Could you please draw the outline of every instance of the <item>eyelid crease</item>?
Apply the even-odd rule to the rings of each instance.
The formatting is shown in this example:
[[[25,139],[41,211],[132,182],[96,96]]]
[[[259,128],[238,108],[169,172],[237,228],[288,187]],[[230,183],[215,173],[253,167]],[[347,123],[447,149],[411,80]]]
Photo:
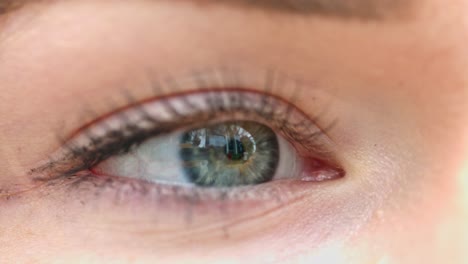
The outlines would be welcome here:
[[[247,94],[261,99],[260,113],[256,112],[260,109],[236,109],[239,111],[246,110],[245,112],[269,119],[267,115],[272,115],[279,104],[284,105],[283,118],[277,122],[278,128],[273,129],[288,131],[290,139],[301,142],[304,146],[308,143],[310,148],[317,153],[318,147],[313,145],[317,137],[327,134],[319,126],[302,111],[290,102],[281,97],[269,93],[243,88],[230,88],[216,89],[212,88],[186,92],[179,92],[151,98],[138,102],[134,102],[124,107],[98,118],[75,131],[64,143],[66,150],[62,157],[56,160],[51,160],[44,165],[32,170],[32,174],[40,173],[51,170],[58,171],[62,174],[70,175],[89,168],[113,155],[128,152],[132,147],[141,143],[147,139],[173,131],[181,127],[180,122],[185,121],[185,125],[190,124],[194,126],[196,122],[205,122],[212,120],[215,116],[219,117],[221,113],[227,114],[226,118],[233,118],[233,112],[228,111],[229,106],[233,106],[232,101],[228,104],[224,101],[215,100],[217,96],[236,95],[226,100],[230,100],[235,97],[244,99]],[[162,104],[167,107],[168,100],[180,98],[184,101],[191,96],[201,96],[205,93],[208,108],[205,112],[201,111],[198,117],[191,116],[188,120],[180,120],[166,123],[164,127],[159,127],[162,123],[157,120],[148,120],[153,116],[144,108],[149,104]],[[126,115],[127,111],[137,111],[142,119],[153,122],[154,127],[148,131],[140,130],[136,127],[131,127],[125,120],[130,119]],[[115,129],[109,128],[105,121],[114,117],[121,121],[124,126],[119,126]],[[72,141],[80,136],[88,139],[89,144],[76,147]],[[107,132],[99,137],[95,137],[92,132],[92,128],[98,128]],[[301,122],[292,125],[290,119],[293,114],[302,117]],[[77,157],[82,159],[74,168],[65,170],[71,161],[76,160]],[[97,148],[107,138],[117,138],[116,140]],[[314,133],[308,135],[304,132],[310,130],[311,126],[317,128]],[[125,136],[125,130],[135,130],[130,135]],[[238,100],[239,104],[235,106],[241,108],[244,100]],[[101,149],[106,147],[110,149],[107,154]],[[121,142],[126,140],[134,142],[130,144]],[[276,116],[270,116],[270,121],[275,120]],[[204,116],[205,120],[199,120]],[[94,155],[92,148],[95,148]],[[319,154],[327,154],[323,152]]]

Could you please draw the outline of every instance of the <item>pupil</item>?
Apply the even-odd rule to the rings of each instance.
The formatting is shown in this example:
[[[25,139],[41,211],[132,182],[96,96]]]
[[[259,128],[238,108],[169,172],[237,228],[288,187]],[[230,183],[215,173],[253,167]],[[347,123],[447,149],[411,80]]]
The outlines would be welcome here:
[[[242,160],[244,157],[244,148],[242,142],[236,139],[229,139],[226,150],[226,154],[229,159],[232,160],[237,160],[235,161]]]
[[[197,129],[186,132],[182,135],[180,145],[180,156],[182,161],[183,169],[188,180],[196,185],[208,187],[213,186],[222,187],[257,184],[270,181],[274,175],[279,162],[279,146],[276,135],[270,128],[261,124],[254,122],[226,122],[207,127]]]

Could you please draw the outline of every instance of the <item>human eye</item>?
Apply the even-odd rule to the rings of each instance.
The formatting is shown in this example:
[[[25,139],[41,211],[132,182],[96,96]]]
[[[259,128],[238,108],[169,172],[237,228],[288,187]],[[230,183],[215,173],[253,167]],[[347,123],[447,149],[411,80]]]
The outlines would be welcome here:
[[[85,165],[96,175],[115,176],[140,179],[152,182],[164,182],[168,184],[185,185],[190,184],[203,187],[229,187],[264,183],[277,179],[293,179],[301,181],[322,181],[340,178],[344,172],[331,164],[330,155],[326,151],[325,134],[310,119],[289,103],[270,95],[246,90],[225,91],[202,91],[178,95],[149,102],[116,114],[88,128],[85,138],[80,138],[74,151],[78,153],[84,148],[92,150],[81,154],[87,158],[92,157],[92,163]]]
[[[78,181],[95,181],[120,182],[122,187],[131,182],[149,188],[168,189],[187,192],[192,196],[212,198],[213,194],[233,197],[240,194],[258,199],[257,195],[264,195],[274,189],[282,188],[293,194],[295,188],[306,188],[307,184],[317,183],[342,178],[345,173],[336,160],[336,150],[325,129],[317,125],[315,120],[296,107],[291,100],[279,97],[268,91],[233,88],[207,89],[201,87],[192,91],[172,94],[132,104],[86,125],[66,142],[66,148],[58,153],[55,158],[34,171],[54,171],[54,180],[70,177]],[[275,194],[279,198],[284,194],[280,192]]]

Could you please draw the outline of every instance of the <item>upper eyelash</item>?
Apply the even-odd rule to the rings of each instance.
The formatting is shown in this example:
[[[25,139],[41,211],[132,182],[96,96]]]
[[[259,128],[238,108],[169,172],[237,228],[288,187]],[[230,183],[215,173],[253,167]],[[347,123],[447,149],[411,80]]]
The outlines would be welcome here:
[[[132,107],[140,112],[141,116],[153,124],[153,128],[147,131],[139,129],[135,124],[124,120],[125,126],[118,129],[103,128],[107,131],[104,136],[95,136],[87,131],[88,125],[80,130],[89,140],[92,144],[84,146],[77,146],[67,140],[64,144],[67,150],[65,155],[58,159],[52,159],[44,165],[31,170],[31,174],[53,171],[62,176],[69,176],[81,171],[89,169],[113,155],[126,153],[133,147],[152,137],[171,132],[181,127],[178,123],[194,124],[209,120],[214,117],[223,114],[234,114],[228,108],[233,104],[235,96],[237,110],[253,117],[262,118],[268,122],[276,123],[275,130],[279,130],[288,137],[300,144],[306,149],[316,151],[320,149],[316,141],[317,137],[323,135],[332,125],[323,130],[311,130],[310,126],[316,125],[313,119],[301,120],[306,122],[291,123],[288,117],[294,111],[299,111],[292,102],[294,98],[289,102],[270,93],[270,86],[266,85],[266,90],[262,95],[262,103],[260,108],[253,111],[243,107],[244,93],[261,93],[251,90],[238,88],[206,89],[190,92],[190,94],[200,92],[209,94],[205,102],[209,105],[209,111],[202,112],[196,117],[185,118],[169,104],[165,106],[179,118],[171,122],[162,123],[154,119],[146,112],[144,108],[129,95],[127,97],[131,103],[126,109]],[[229,105],[218,97],[222,91],[229,91],[231,95],[237,94],[229,99]],[[281,112],[274,113],[275,102],[282,101],[287,107]],[[186,103],[192,110],[196,110],[196,106]],[[120,113],[119,118],[126,119],[125,113]],[[100,126],[105,128],[106,124],[101,122]],[[101,143],[107,139],[106,145]],[[174,97],[178,94],[167,97]],[[98,121],[104,120],[101,117]],[[71,162],[75,163],[70,167]]]

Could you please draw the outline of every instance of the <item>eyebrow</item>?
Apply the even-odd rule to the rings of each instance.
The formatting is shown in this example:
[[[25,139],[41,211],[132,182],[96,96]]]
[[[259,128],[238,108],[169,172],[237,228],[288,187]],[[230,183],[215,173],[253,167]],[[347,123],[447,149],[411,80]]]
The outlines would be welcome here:
[[[265,9],[266,10],[299,14],[306,15],[315,15],[349,19],[353,18],[365,20],[376,20],[394,17],[399,17],[406,14],[411,8],[413,2],[418,0],[199,0],[199,2],[213,2],[247,6]]]
[[[408,13],[413,2],[418,0],[180,0],[182,1],[191,2],[198,5],[211,4],[227,4],[242,7],[262,9],[268,11],[306,15],[315,15],[340,18],[353,18],[365,20],[378,20],[393,17],[400,17]],[[29,3],[40,2],[36,0],[0,0],[0,16],[19,8]],[[162,0],[153,0],[156,1],[164,1]]]

